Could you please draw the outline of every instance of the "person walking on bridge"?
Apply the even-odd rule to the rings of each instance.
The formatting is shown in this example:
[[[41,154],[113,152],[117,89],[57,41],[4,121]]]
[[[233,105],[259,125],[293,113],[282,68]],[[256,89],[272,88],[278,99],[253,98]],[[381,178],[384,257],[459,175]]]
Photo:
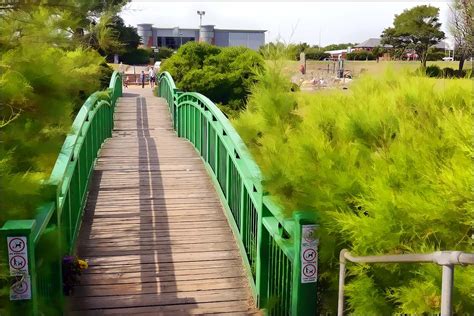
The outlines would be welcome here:
[[[155,72],[152,66],[151,68],[150,66],[149,71],[149,79],[150,87],[153,89],[155,85],[156,79]]]
[[[145,74],[143,70],[142,70],[140,74],[140,80],[142,87],[143,88],[144,88],[145,82]]]

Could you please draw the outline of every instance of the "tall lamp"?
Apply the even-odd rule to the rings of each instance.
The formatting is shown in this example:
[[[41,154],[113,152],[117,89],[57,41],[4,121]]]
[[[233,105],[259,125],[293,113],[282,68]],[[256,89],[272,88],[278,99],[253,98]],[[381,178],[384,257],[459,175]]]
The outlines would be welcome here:
[[[205,11],[202,11],[198,10],[197,13],[200,17],[200,28],[202,24],[202,16],[205,15]]]

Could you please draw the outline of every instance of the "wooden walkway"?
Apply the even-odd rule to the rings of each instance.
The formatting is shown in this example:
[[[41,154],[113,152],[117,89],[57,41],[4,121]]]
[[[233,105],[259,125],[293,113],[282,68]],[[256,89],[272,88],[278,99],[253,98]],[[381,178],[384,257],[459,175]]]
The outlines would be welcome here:
[[[231,314],[245,315],[258,313],[251,298],[250,289],[237,246],[217,195],[200,158],[188,141],[177,137],[172,128],[165,100],[152,96],[150,88],[140,89],[127,89],[117,105],[114,136],[107,141],[102,150],[95,169],[78,243],[78,255],[88,260],[90,266],[81,277],[81,285],[76,287],[71,301],[70,314],[77,315],[141,314],[158,315]]]

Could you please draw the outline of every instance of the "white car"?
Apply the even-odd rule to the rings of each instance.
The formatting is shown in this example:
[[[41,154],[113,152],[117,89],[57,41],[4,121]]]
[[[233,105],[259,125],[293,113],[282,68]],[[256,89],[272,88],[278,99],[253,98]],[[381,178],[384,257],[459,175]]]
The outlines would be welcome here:
[[[453,57],[443,57],[442,60],[445,61],[453,61],[454,60]]]

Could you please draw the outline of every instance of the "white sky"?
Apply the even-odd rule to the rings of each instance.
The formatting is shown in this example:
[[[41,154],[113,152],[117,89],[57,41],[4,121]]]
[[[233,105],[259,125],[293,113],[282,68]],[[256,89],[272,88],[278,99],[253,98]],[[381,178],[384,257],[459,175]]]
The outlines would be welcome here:
[[[308,1],[304,2],[284,1],[268,1],[264,2],[244,1],[237,2],[231,1],[213,1],[209,2],[197,1],[155,1],[133,0],[121,14],[127,24],[135,26],[140,23],[152,23],[157,27],[166,27],[197,28],[199,24],[199,17],[195,11],[204,9],[203,24],[215,24],[217,29],[258,29],[267,30],[266,37],[266,42],[273,41],[278,38],[288,43],[306,42],[312,45],[321,43],[322,46],[334,43],[351,42],[361,42],[371,37],[379,37],[384,28],[392,25],[394,15],[414,6],[424,4],[429,4],[440,8],[440,20],[443,24],[443,29],[448,36],[447,25],[449,13],[449,1],[354,1],[350,2],[334,1]]]

